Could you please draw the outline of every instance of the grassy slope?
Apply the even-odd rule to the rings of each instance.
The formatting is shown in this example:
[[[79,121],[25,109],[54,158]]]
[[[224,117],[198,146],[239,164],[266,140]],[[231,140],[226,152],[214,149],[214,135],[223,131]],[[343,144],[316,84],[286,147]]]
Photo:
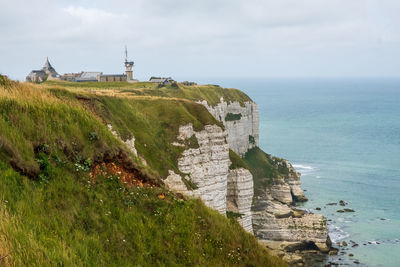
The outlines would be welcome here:
[[[201,105],[188,101],[177,99],[158,98],[148,97],[141,98],[123,97],[114,97],[98,95],[94,95],[86,92],[66,91],[65,89],[51,89],[52,94],[64,102],[66,101],[75,105],[83,105],[91,112],[97,116],[106,124],[111,124],[113,128],[123,140],[127,140],[135,136],[135,146],[140,155],[144,156],[151,169],[156,171],[161,177],[165,178],[168,174],[168,170],[173,170],[178,173],[179,171],[176,165],[177,159],[186,147],[177,147],[172,145],[179,133],[179,126],[192,123],[195,130],[199,131],[204,129],[204,125],[211,124],[219,124],[222,128],[222,124],[216,121],[208,111]]]
[[[133,265],[233,265],[239,263],[250,266],[283,266],[281,261],[268,255],[252,236],[243,231],[236,221],[228,219],[209,209],[197,200],[182,201],[162,188],[124,187],[116,175],[100,176],[93,182],[87,169],[82,168],[89,161],[100,161],[126,149],[106,128],[105,122],[112,122],[119,134],[124,137],[134,134],[138,141],[150,144],[137,149],[150,158],[148,168],[136,162],[132,163],[135,168],[140,168],[145,176],[161,177],[164,167],[157,166],[156,159],[170,166],[175,164],[171,158],[177,151],[170,151],[169,140],[176,133],[179,123],[191,122],[198,128],[212,120],[199,105],[191,104],[185,101],[152,99],[129,99],[105,96],[77,100],[75,94],[58,89],[52,90],[46,86],[19,84],[8,84],[7,80],[0,80],[0,255],[9,255],[1,261],[13,266],[94,265],[102,266],[107,265],[122,266]],[[15,172],[15,168],[31,175],[33,179]],[[138,128],[139,132],[130,132],[131,127]],[[166,195],[165,199],[157,198],[160,193]],[[142,130],[146,135],[140,136]]]
[[[285,177],[288,173],[288,169],[286,167],[278,165],[278,162],[282,161],[282,159],[274,157],[262,151],[258,146],[249,150],[245,155],[244,160],[253,176],[254,182],[254,192],[256,196],[263,192],[261,190],[275,183],[280,183]]]
[[[206,85],[186,86],[182,84],[178,84],[178,87],[170,86],[166,86],[161,88],[157,88],[157,84],[145,82],[135,83],[128,83],[124,82],[118,83],[105,83],[87,82],[78,84],[73,82],[47,81],[44,86],[60,87],[72,89],[84,89],[87,91],[94,90],[109,90],[118,91],[127,95],[136,96],[142,96],[173,97],[183,99],[187,99],[193,101],[206,100],[208,104],[213,106],[220,102],[220,98],[222,97],[229,102],[237,101],[242,104],[247,101],[251,101],[251,99],[245,94],[239,90],[235,89],[228,89],[213,85]]]

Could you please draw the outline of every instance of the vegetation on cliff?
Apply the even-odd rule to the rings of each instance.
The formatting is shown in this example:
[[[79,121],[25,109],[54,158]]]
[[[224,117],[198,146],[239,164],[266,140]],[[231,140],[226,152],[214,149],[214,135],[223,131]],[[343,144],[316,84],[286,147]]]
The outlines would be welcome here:
[[[49,87],[60,87],[78,90],[85,89],[85,90],[100,93],[110,93],[114,92],[126,96],[148,96],[168,98],[172,98],[185,99],[193,101],[201,101],[206,100],[210,106],[214,106],[220,102],[222,96],[227,103],[236,101],[242,104],[247,101],[252,101],[246,94],[239,90],[223,88],[217,85],[194,85],[190,86],[178,83],[176,86],[169,85],[159,88],[158,84],[146,82],[133,83],[123,82],[118,83],[96,82],[86,82],[77,84],[73,82],[48,81],[42,85]]]
[[[184,99],[179,99],[179,94],[169,92],[177,88],[141,89],[136,91],[161,91],[164,97],[153,97],[161,92],[147,92],[148,96],[134,93],[128,88],[129,94],[112,90],[111,87],[124,87],[123,83],[101,84],[107,91],[96,92],[84,84],[54,83],[40,85],[15,83],[0,75],[0,263],[12,266],[94,265],[103,266],[108,265],[121,266],[142,265],[283,266],[282,260],[269,255],[253,236],[245,232],[235,220],[227,218],[208,208],[199,200],[187,200],[171,193],[161,185],[167,169],[176,169],[176,157],[184,147],[171,146],[178,133],[179,124],[192,123],[197,130],[209,123],[219,123],[201,106],[191,101],[190,97],[201,97],[202,88],[196,89],[190,94],[183,91]],[[111,124],[122,140],[136,137],[135,145],[139,154],[145,158],[146,163],[128,150],[123,142],[108,129],[107,124]],[[205,90],[204,94],[214,95]]]
[[[280,180],[285,178],[285,177],[289,172],[288,168],[284,164],[277,164],[283,161],[282,159],[272,156],[268,154],[263,151],[258,147],[254,147],[247,152],[243,160],[247,163],[248,168],[253,175],[254,187],[254,193],[256,197],[263,192],[263,189],[275,183],[279,183]]]

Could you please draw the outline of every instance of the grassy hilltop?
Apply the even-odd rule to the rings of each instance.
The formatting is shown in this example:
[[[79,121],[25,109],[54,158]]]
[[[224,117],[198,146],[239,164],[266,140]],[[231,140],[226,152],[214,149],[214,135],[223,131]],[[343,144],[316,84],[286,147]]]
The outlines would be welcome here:
[[[205,99],[212,105],[218,103],[221,96],[226,100],[243,102],[250,99],[240,91],[212,86],[169,86],[161,88],[149,83],[87,83],[49,82],[39,85],[13,82],[0,75],[0,265],[13,266],[110,266],[187,265],[210,266],[285,266],[280,259],[270,256],[252,235],[246,233],[235,220],[227,218],[208,208],[199,200],[188,200],[171,193],[162,186],[162,180],[170,169],[177,171],[176,161],[183,149],[197,145],[188,141],[185,147],[171,146],[177,135],[179,126],[191,122],[198,131],[208,124],[219,124],[203,106],[193,101]],[[145,158],[146,163],[134,156],[119,139],[109,131],[106,124],[111,124],[123,141],[135,136],[137,152]],[[232,154],[237,165],[246,164],[239,158]]]

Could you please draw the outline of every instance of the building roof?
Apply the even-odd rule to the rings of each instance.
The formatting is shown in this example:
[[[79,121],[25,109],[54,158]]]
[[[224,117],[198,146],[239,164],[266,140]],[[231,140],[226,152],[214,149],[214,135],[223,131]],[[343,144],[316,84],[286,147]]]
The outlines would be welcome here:
[[[160,83],[172,81],[174,80],[170,77],[164,78],[166,77],[151,77],[149,81],[152,82],[156,83]]]
[[[79,82],[85,82],[96,81],[96,82],[98,81],[97,77],[92,77],[84,78],[78,77],[76,78],[72,78],[72,81]]]
[[[98,79],[96,78],[104,73],[100,72],[82,72],[80,76],[80,78],[85,79],[89,78],[93,78]]]
[[[53,68],[48,59],[48,58],[47,56],[46,61],[42,69],[44,71],[47,73],[51,74],[53,76],[58,76],[58,74],[54,68]]]
[[[42,70],[32,70],[30,74],[47,74]]]
[[[99,76],[102,77],[108,77],[106,76],[111,77],[126,77],[126,74],[103,74]]]

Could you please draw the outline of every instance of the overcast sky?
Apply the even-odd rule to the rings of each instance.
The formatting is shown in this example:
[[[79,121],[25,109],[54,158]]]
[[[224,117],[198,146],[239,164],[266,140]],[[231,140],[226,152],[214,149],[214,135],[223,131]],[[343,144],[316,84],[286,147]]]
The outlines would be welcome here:
[[[134,76],[142,80],[147,79],[152,75],[171,76],[179,80],[213,77],[229,78],[234,77],[280,77],[393,76],[400,77],[400,0],[203,0],[199,1],[181,0],[22,0],[0,1],[0,73],[6,74],[15,79],[23,79],[33,69],[41,69],[47,55],[58,73],[86,71],[102,71],[106,73],[123,73],[124,45],[128,46],[130,59],[135,61]]]

